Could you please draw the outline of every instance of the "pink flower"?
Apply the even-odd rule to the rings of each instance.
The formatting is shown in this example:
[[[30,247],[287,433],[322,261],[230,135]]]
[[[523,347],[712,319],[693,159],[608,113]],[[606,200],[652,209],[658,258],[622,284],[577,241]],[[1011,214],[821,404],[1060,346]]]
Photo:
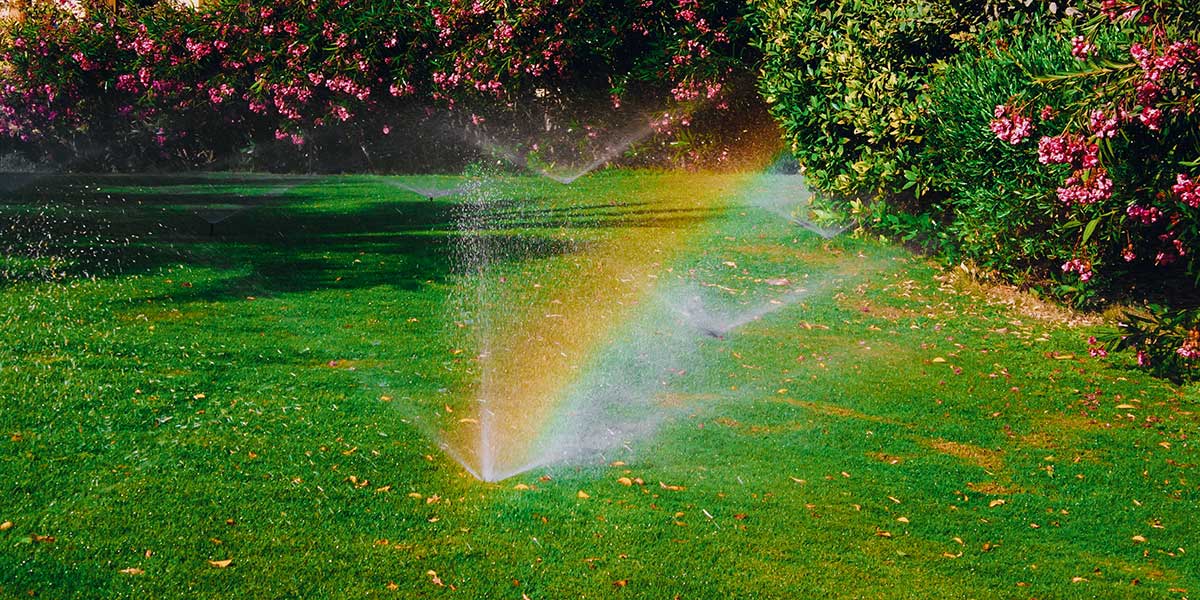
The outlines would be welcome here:
[[[1019,144],[1030,136],[1032,128],[1032,120],[1025,115],[1021,114],[1019,110],[1008,105],[997,105],[994,110],[994,118],[990,123],[990,129],[1000,140],[1005,141],[1013,145]]]
[[[1176,184],[1172,186],[1172,192],[1177,195],[1182,202],[1193,208],[1200,208],[1200,182],[1194,181],[1186,174],[1181,173],[1177,175]]]
[[[1039,161],[1043,164],[1071,164],[1078,168],[1090,168],[1098,165],[1098,147],[1095,143],[1089,145],[1082,136],[1075,134],[1064,134],[1057,136],[1043,136],[1039,141],[1038,147]]]
[[[1138,117],[1138,118],[1148,129],[1156,131],[1160,130],[1163,113],[1161,109],[1150,107],[1146,107]]]
[[[1136,355],[1137,361],[1139,367],[1146,367],[1150,365],[1151,361],[1149,355],[1143,350],[1138,350]]]
[[[1092,267],[1090,261],[1085,261],[1078,258],[1073,258],[1062,265],[1062,269],[1064,273],[1074,272],[1079,274],[1080,280],[1085,282],[1090,280],[1093,275]]]
[[[1086,60],[1096,50],[1096,46],[1083,35],[1073,37],[1071,41],[1072,44],[1071,55],[1080,60]]]
[[[1067,205],[1090,205],[1107,199],[1111,197],[1113,182],[1103,167],[1098,167],[1090,170],[1077,170],[1065,181],[1064,186],[1057,188],[1057,194],[1059,199]]]
[[[1118,115],[1108,115],[1102,110],[1097,109],[1090,112],[1090,124],[1092,132],[1097,138],[1110,138],[1114,137],[1117,131],[1119,123]]]
[[[1188,331],[1186,340],[1181,347],[1177,349],[1177,353],[1186,360],[1194,360],[1200,358],[1200,330],[1193,329]]]
[[[1101,12],[1111,21],[1128,20],[1132,20],[1140,10],[1139,5],[1121,0],[1103,0],[1101,3]]]
[[[1158,221],[1162,217],[1162,213],[1158,208],[1151,206],[1147,207],[1143,207],[1136,204],[1131,204],[1127,209],[1127,214],[1130,218],[1134,219],[1144,225],[1150,225]]]

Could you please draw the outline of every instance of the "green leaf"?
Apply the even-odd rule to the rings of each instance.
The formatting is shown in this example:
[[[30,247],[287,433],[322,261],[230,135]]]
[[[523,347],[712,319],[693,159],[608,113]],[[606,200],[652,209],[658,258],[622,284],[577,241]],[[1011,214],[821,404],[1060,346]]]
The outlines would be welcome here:
[[[1100,221],[1100,217],[1096,217],[1089,222],[1085,228],[1082,235],[1081,243],[1086,244],[1095,231],[1096,228]]]

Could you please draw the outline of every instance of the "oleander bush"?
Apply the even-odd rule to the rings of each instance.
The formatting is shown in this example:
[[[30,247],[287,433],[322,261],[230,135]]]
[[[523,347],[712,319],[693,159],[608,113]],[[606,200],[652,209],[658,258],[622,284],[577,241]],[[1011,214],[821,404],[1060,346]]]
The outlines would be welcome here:
[[[1073,68],[1075,62],[1061,27],[1035,19],[993,23],[983,34],[970,40],[963,52],[937,68],[929,89],[930,108],[918,121],[927,138],[921,153],[922,177],[928,187],[941,192],[941,199],[934,208],[942,224],[941,250],[951,262],[969,261],[988,271],[1002,273],[1021,284],[1036,285],[1054,281],[1061,273],[1057,266],[1073,257],[1083,229],[1091,225],[1088,238],[1105,239],[1119,234],[1110,224],[1091,223],[1099,215],[1114,210],[1115,201],[1091,205],[1080,211],[1072,211],[1056,198],[1055,191],[1067,173],[1065,166],[1045,166],[1037,161],[1035,134],[1059,132],[1068,124],[1062,108],[1087,97],[1085,91],[1067,87],[1051,88],[1036,77]]]
[[[1196,283],[1200,276],[1194,248],[1200,231],[1200,184],[1196,183],[1200,156],[1200,115],[1195,104],[1200,86],[1200,20],[1184,2],[1164,2],[1143,6],[1115,0],[1105,0],[1055,24],[1003,23],[994,34],[943,66],[931,87],[931,106],[924,123],[929,135],[922,159],[930,184],[945,191],[945,251],[952,256],[971,259],[1013,280],[1056,282],[1046,289],[1082,305],[1114,293],[1127,299],[1162,297],[1174,306],[1127,313],[1108,349],[1134,349],[1138,364],[1178,378],[1192,377],[1200,354],[1197,338]],[[1097,345],[1093,353],[1108,354]]]
[[[902,193],[923,191],[913,181],[918,156],[926,135],[919,119],[928,106],[927,87],[935,65],[959,52],[961,40],[997,16],[1023,8],[1023,3],[1003,4],[941,0],[894,2],[882,0],[849,0],[831,3],[812,0],[768,0],[754,3],[753,22],[763,56],[759,88],[814,188],[844,199],[900,200]]]
[[[0,35],[0,134],[13,146],[56,163],[95,168],[136,168],[211,164],[245,155],[327,161],[351,155],[367,158],[438,147],[413,135],[448,137],[445,128],[503,129],[510,123],[552,122],[595,139],[656,107],[655,124],[665,139],[699,121],[717,123],[731,119],[697,119],[704,110],[730,114],[729,106],[747,102],[747,92],[736,90],[743,64],[751,63],[740,2],[684,0],[507,0],[490,3],[437,0],[398,3],[379,0],[222,0],[195,10],[163,2],[111,11],[100,2],[40,2],[31,4],[24,20],[7,24]],[[691,138],[704,140],[704,132],[689,131]]]

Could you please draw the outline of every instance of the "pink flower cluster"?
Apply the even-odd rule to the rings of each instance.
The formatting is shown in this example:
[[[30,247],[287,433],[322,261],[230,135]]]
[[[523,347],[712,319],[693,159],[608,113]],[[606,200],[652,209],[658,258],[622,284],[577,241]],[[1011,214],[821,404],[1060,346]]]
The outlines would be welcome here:
[[[1088,205],[1101,202],[1111,197],[1113,182],[1104,167],[1097,167],[1090,169],[1075,170],[1063,185],[1056,190],[1058,198],[1067,205]]]
[[[1181,173],[1177,175],[1176,182],[1172,187],[1172,191],[1183,203],[1192,208],[1200,208],[1200,181],[1194,181],[1187,175]]]
[[[1186,360],[1193,360],[1200,359],[1200,330],[1193,329],[1188,331],[1187,337],[1182,345],[1177,349],[1177,353]]]
[[[1056,191],[1059,199],[1067,205],[1089,205],[1104,201],[1111,197],[1114,184],[1106,169],[1100,165],[1097,144],[1077,134],[1065,134],[1057,136],[1044,136],[1039,140],[1038,149],[1039,161],[1043,164],[1070,164],[1074,171]]]
[[[1085,60],[1096,51],[1096,46],[1084,36],[1080,35],[1072,38],[1071,42],[1072,44],[1071,55],[1080,60]]]
[[[1114,22],[1131,20],[1141,11],[1141,7],[1137,4],[1122,0],[1102,0],[1100,10],[1109,20]]]
[[[1069,164],[1078,169],[1085,169],[1094,167],[1099,165],[1098,146],[1095,142],[1089,143],[1087,139],[1080,135],[1067,133],[1057,136],[1045,136],[1040,139],[1038,145],[1039,162],[1043,164]]]
[[[1111,114],[1099,109],[1095,109],[1089,114],[1090,127],[1093,135],[1098,138],[1110,138],[1114,137],[1119,127],[1121,121],[1119,113],[1115,114]]]
[[[1183,241],[1177,237],[1177,231],[1173,230],[1168,230],[1157,237],[1163,249],[1156,254],[1155,261],[1156,265],[1162,266],[1171,264],[1187,254]],[[1173,225],[1179,222],[1179,215],[1173,215],[1171,220]]]
[[[1095,336],[1089,336],[1088,340],[1089,348],[1089,356],[1096,358],[1103,358],[1108,356],[1108,352],[1106,350]]]
[[[1200,47],[1191,39],[1166,43],[1155,44],[1150,47],[1140,43],[1133,43],[1130,48],[1130,53],[1140,69],[1136,92],[1136,100],[1141,109],[1137,119],[1153,132],[1161,129],[1164,115],[1163,104],[1183,100],[1178,91],[1180,87],[1176,82],[1182,82],[1193,87],[1200,86]]]
[[[994,118],[990,123],[990,130],[1001,140],[1016,145],[1029,138],[1032,132],[1032,120],[1018,109],[1005,104],[996,106],[994,110]]]
[[[1093,275],[1092,266],[1090,262],[1079,258],[1073,258],[1062,265],[1062,271],[1065,273],[1078,273],[1080,280],[1085,282],[1090,280]]]
[[[1126,212],[1129,217],[1143,225],[1150,225],[1156,223],[1163,215],[1161,210],[1153,206],[1141,206],[1137,204],[1130,204]]]

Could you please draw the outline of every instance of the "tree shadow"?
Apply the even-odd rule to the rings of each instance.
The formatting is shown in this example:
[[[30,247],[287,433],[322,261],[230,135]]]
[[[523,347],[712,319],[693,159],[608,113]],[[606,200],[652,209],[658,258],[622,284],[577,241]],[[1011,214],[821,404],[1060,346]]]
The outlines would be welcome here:
[[[0,245],[6,261],[61,258],[58,277],[105,276],[157,273],[164,268],[185,265],[230,272],[206,284],[177,290],[172,299],[218,300],[222,298],[298,293],[322,289],[350,289],[388,286],[411,291],[442,282],[488,263],[537,260],[584,251],[589,243],[563,237],[563,230],[643,227],[676,228],[693,226],[717,215],[717,210],[656,206],[648,201],[596,202],[575,206],[544,206],[546,198],[430,199],[370,179],[351,177],[327,178],[244,175],[185,174],[178,176],[59,176],[44,178],[16,191],[0,191]],[[0,287],[22,278],[0,278]]]

